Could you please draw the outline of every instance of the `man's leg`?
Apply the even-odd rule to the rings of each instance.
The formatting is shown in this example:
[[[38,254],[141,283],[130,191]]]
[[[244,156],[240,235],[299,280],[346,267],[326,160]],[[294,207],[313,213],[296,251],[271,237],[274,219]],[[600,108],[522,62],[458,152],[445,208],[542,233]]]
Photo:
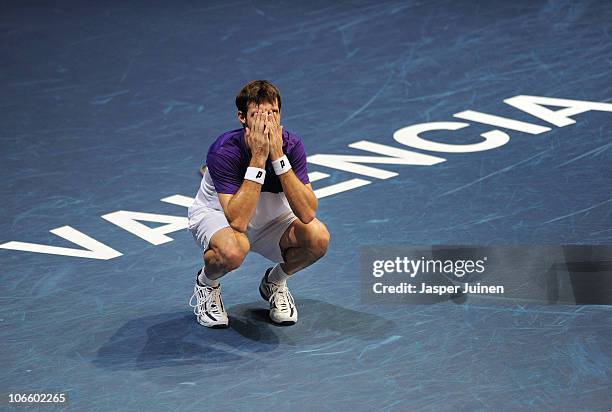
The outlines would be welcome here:
[[[291,275],[302,269],[311,265],[325,255],[330,241],[330,235],[326,227],[322,222],[316,218],[307,224],[302,223],[299,219],[294,220],[283,234],[279,242],[280,248],[285,261],[280,265],[282,269],[287,275]]]
[[[282,255],[283,262],[267,270],[260,283],[259,291],[262,297],[270,302],[270,318],[277,324],[292,324],[297,322],[297,309],[292,295],[286,285],[286,280],[294,273],[312,264],[318,260],[326,253],[330,238],[329,232],[323,223],[316,219],[307,224],[295,219],[284,231],[278,242],[278,246]]]
[[[249,241],[245,234],[238,232],[229,227],[226,227],[217,231],[212,237],[207,249],[203,255],[205,266],[205,274],[208,279],[215,280],[223,276],[227,273],[238,268],[242,263],[250,249]]]
[[[224,227],[214,233],[203,255],[205,264],[203,273],[199,271],[190,304],[194,309],[197,321],[203,326],[216,328],[228,326],[229,320],[221,298],[221,287],[219,283],[219,278],[240,266],[249,250],[250,246],[246,235],[235,231],[229,227]],[[192,303],[195,297],[196,303]]]

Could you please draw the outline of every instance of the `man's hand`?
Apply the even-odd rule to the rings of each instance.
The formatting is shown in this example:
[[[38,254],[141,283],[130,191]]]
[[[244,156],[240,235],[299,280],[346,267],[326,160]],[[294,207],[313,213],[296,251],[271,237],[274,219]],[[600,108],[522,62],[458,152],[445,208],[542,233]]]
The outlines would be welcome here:
[[[310,184],[305,184],[298,178],[292,169],[278,176],[280,181],[285,195],[292,210],[302,223],[308,224],[315,218],[318,202]],[[283,152],[283,141],[282,136],[283,126],[280,125],[280,115],[275,113],[274,115],[268,117],[266,128],[270,143],[270,150],[269,154],[271,161],[275,161],[285,155]]]
[[[265,167],[265,163],[269,155],[270,143],[265,129],[267,115],[261,111],[259,111],[254,114],[254,118],[253,130],[246,126],[245,135],[245,140],[251,151],[251,166],[263,168]]]
[[[256,182],[245,179],[239,189],[235,194],[227,194],[219,193],[219,200],[230,225],[236,232],[247,233],[248,225],[255,213],[259,199],[262,185]],[[253,118],[252,129],[248,127],[245,128],[245,140],[251,152],[251,158],[249,164],[252,167],[265,168],[265,164],[269,155],[269,138],[265,128],[267,115],[261,111],[253,113]]]
[[[270,147],[269,154],[271,161],[275,161],[284,155],[282,147],[283,145],[282,134],[283,128],[280,124],[280,119],[278,113],[274,113],[272,116],[268,116],[266,124],[266,130],[269,141]]]

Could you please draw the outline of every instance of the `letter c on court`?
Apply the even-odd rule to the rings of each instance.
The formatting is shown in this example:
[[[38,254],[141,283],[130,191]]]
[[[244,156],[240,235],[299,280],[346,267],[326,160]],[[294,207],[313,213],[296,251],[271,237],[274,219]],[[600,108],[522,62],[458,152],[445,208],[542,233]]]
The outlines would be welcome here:
[[[399,129],[393,133],[393,137],[397,142],[414,148],[431,151],[450,153],[465,153],[483,151],[488,150],[502,146],[508,142],[510,138],[506,133],[498,130],[494,130],[481,134],[485,141],[474,144],[451,144],[434,142],[421,138],[419,134],[427,131],[438,130],[458,130],[469,126],[471,124],[459,122],[432,122],[413,125]]]

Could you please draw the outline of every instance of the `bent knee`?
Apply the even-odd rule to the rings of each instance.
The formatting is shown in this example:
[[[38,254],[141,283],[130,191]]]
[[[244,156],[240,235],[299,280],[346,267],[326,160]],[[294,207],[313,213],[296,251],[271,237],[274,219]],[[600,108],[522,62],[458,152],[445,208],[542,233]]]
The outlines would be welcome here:
[[[241,266],[241,265],[249,251],[249,245],[239,242],[232,238],[228,238],[227,240],[214,247],[217,259],[225,272],[229,272],[234,270]]]
[[[325,255],[327,251],[330,241],[330,234],[326,227],[322,222],[318,222],[317,228],[311,234],[308,247],[313,255],[317,257],[321,257]]]
[[[240,267],[246,256],[246,252],[237,248],[229,248],[221,251],[220,256],[223,268],[227,272],[232,271]]]

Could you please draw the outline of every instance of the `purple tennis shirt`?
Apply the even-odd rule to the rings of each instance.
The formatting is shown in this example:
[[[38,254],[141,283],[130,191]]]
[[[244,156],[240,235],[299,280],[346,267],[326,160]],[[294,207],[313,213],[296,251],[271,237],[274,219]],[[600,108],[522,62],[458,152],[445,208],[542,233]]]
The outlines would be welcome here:
[[[217,193],[234,194],[238,191],[243,182],[245,174],[251,158],[251,153],[244,137],[244,129],[240,128],[226,132],[219,136],[209,148],[206,161],[206,165],[213,181]],[[292,169],[301,182],[305,184],[310,183],[308,176],[306,154],[301,138],[287,130],[283,130],[283,151],[291,163]],[[269,157],[265,163],[266,176],[261,191],[265,192],[278,193],[283,191],[281,183],[273,168]]]

